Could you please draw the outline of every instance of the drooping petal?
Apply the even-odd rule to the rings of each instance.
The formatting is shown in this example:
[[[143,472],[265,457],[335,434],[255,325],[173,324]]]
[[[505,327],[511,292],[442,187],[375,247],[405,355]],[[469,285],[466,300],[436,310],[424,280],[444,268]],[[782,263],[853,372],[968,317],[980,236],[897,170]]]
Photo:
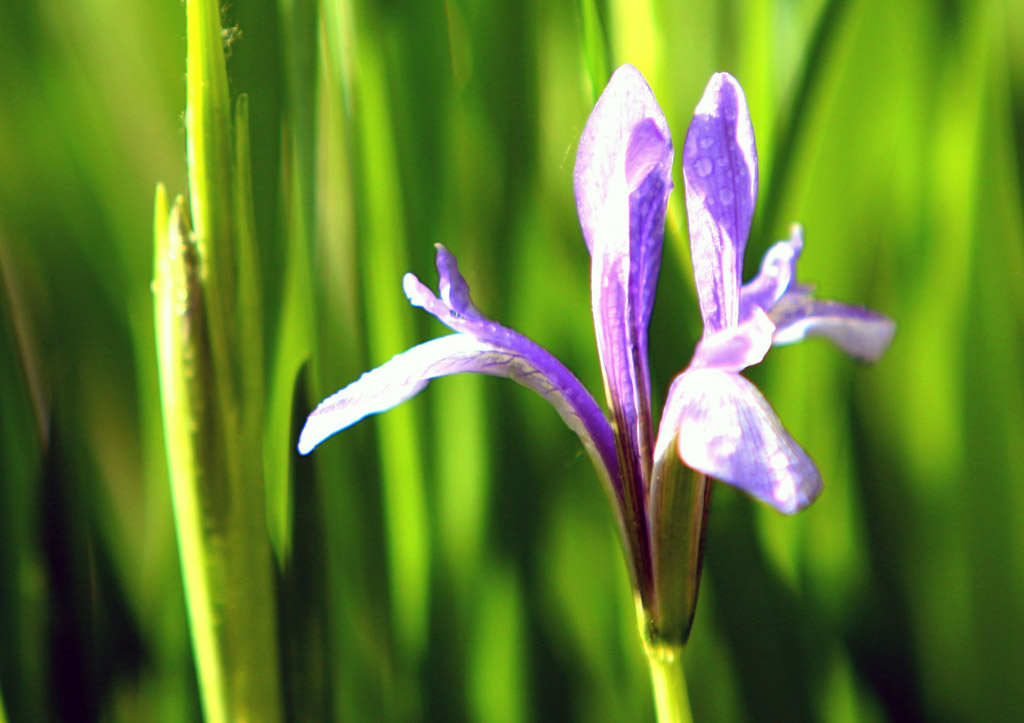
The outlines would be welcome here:
[[[779,345],[797,342],[809,337],[819,336],[827,338],[853,357],[870,362],[877,361],[888,347],[894,335],[896,326],[894,322],[883,314],[862,307],[847,305],[834,301],[814,299],[806,290],[798,289],[784,295],[771,310],[770,316],[776,326],[772,344]]]
[[[734,486],[788,514],[796,512],[810,504],[821,491],[822,482],[815,464],[784,428],[771,406],[753,384],[738,374],[714,369],[696,369],[690,368],[676,378],[669,392],[655,453],[655,463],[675,445],[682,461],[691,468]]]
[[[672,186],[671,175],[673,148],[666,120],[649,86],[636,68],[626,65],[616,71],[595,107],[580,140],[574,174],[576,197],[581,226],[592,256],[591,283],[596,336],[608,400],[629,468],[626,472],[641,493],[648,470],[651,439],[649,372],[647,354],[647,331],[660,266],[667,198]]]
[[[777,242],[764,254],[758,276],[742,286],[740,294],[740,320],[747,319],[756,307],[768,313],[776,303],[796,282],[796,266],[803,247],[803,238],[802,229],[799,224],[793,224],[790,240]]]
[[[712,77],[696,110],[684,144],[683,165],[692,260],[706,334],[737,324],[739,318],[740,286],[744,253],[756,201],[758,178],[758,166],[753,131],[744,94],[737,80],[727,73],[717,73]]]
[[[307,455],[325,439],[351,426],[367,416],[388,410],[413,397],[426,387],[430,379],[465,370],[466,363],[475,363],[478,345],[467,335],[449,335],[417,346],[393,357],[383,365],[361,375],[359,379],[322,401],[308,417],[299,437],[298,450],[300,454]]]
[[[360,378],[326,399],[310,414],[300,435],[298,449],[301,454],[307,454],[325,439],[370,415],[385,411],[413,397],[425,388],[431,379],[463,372],[471,372],[509,378],[539,393],[552,404],[569,427],[579,436],[598,468],[614,481],[617,473],[614,440],[606,419],[592,398],[572,375],[546,352],[536,355],[536,349],[517,349],[503,348],[465,333],[445,336],[426,342],[395,356],[379,367],[363,374]]]

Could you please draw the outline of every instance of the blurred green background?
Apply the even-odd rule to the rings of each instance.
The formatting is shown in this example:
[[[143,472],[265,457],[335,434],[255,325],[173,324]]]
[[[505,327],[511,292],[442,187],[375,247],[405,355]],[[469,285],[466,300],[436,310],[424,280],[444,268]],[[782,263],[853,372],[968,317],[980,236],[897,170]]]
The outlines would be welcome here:
[[[553,350],[596,394],[602,390],[590,316],[588,257],[575,216],[571,176],[577,139],[611,67],[629,61],[645,72],[675,133],[678,158],[691,114],[712,71],[730,70],[746,88],[760,153],[762,186],[746,270],[798,219],[807,233],[801,273],[823,296],[882,309],[900,324],[892,349],[876,367],[859,367],[822,342],[775,350],[751,375],[822,469],[826,492],[807,512],[786,519],[721,485],[714,494],[701,599],[686,664],[696,720],[1024,720],[1024,125],[1024,4],[1014,0],[757,0],[743,1],[232,0],[224,14],[231,91],[250,95],[253,187],[263,283],[270,406],[265,441],[269,535],[276,553],[286,706],[293,720],[653,721],[651,695],[624,565],[606,498],[575,437],[540,398],[503,380],[463,377],[441,380],[413,402],[347,431],[302,460],[292,451],[299,424],[315,403],[371,366],[445,330],[404,301],[400,275],[409,269],[433,285],[433,243],[443,242],[457,254],[481,309]],[[0,709],[12,720],[186,720],[200,717],[171,512],[157,380],[151,287],[153,190],[157,181],[185,193],[185,10],[181,0],[0,1]],[[681,189],[673,197],[651,343],[656,406],[691,354],[700,327],[689,267]]]

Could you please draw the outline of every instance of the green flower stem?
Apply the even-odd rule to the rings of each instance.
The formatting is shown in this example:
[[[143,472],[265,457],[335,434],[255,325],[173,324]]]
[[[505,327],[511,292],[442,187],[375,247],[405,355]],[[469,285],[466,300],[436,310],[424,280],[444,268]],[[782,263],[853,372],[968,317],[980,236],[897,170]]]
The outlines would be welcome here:
[[[654,589],[652,610],[643,610],[638,606],[638,621],[651,673],[658,723],[680,723],[692,720],[687,693],[682,659],[695,611],[701,573],[711,485],[706,476],[685,466],[675,453],[656,455],[659,460],[652,471],[652,489],[650,498],[654,559]]]
[[[712,485],[706,476],[687,468],[675,453],[660,456],[654,468],[649,508],[652,527],[655,589],[653,610],[649,611],[651,619],[645,639],[651,644],[683,646],[688,639],[697,603]]]
[[[682,660],[684,648],[672,646],[645,646],[652,678],[657,719],[658,723],[688,723],[692,721]]]

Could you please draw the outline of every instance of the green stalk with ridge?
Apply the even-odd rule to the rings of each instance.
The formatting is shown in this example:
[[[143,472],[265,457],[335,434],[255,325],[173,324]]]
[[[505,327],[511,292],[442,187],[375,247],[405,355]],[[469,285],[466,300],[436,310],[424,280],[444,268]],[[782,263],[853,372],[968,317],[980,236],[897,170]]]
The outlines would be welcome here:
[[[162,406],[176,528],[196,669],[206,721],[274,721],[282,719],[276,608],[272,558],[266,522],[262,438],[264,411],[261,309],[249,179],[247,100],[240,96],[232,125],[220,21],[215,1],[190,0],[186,3],[188,44],[186,125],[191,215],[179,196],[170,208],[162,185],[156,195],[154,294]]]

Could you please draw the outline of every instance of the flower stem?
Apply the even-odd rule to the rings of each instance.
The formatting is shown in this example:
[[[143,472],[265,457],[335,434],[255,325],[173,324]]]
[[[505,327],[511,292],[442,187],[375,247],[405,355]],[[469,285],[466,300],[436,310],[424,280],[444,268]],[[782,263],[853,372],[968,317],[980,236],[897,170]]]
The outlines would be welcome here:
[[[688,697],[682,658],[683,647],[674,647],[651,645],[645,645],[653,685],[657,723],[690,723],[692,717]]]

